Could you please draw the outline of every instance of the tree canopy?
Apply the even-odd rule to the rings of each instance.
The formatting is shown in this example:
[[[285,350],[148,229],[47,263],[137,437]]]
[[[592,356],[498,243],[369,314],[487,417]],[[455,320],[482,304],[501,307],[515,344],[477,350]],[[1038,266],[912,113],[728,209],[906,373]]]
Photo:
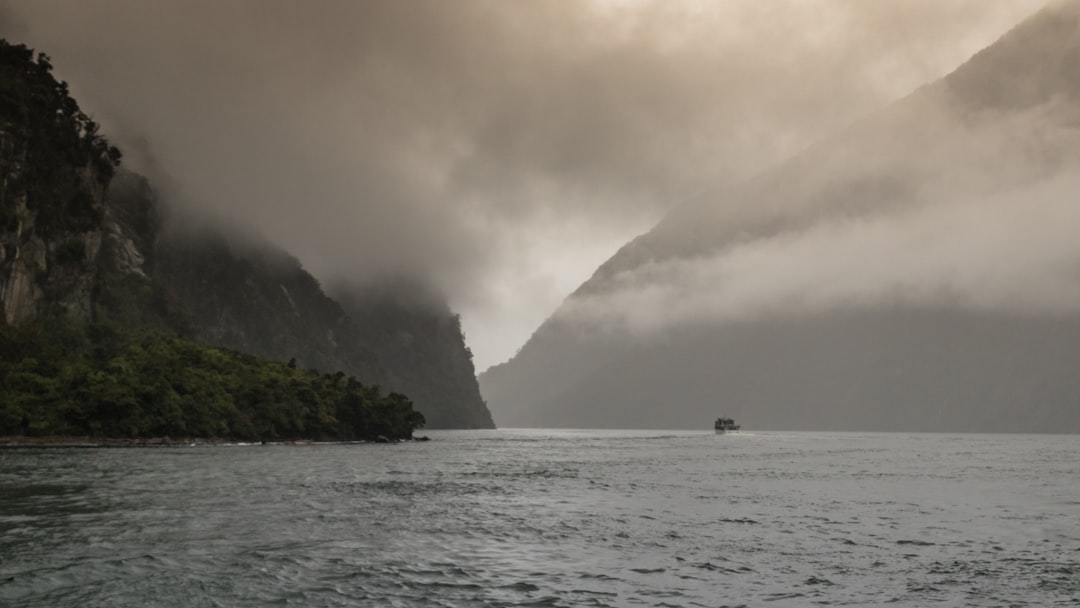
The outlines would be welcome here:
[[[69,91],[67,83],[54,79],[50,58],[23,45],[14,45],[0,38],[0,148],[4,160],[0,170],[5,179],[4,190],[0,195],[0,208],[10,209],[13,196],[26,194],[28,207],[37,211],[44,221],[43,228],[80,226],[84,220],[100,219],[93,215],[100,210],[88,200],[86,190],[80,182],[88,178],[104,189],[119,165],[121,153],[99,133],[99,125],[81,110]],[[72,172],[72,167],[86,169]]]
[[[411,438],[413,430],[424,425],[424,418],[404,395],[394,393],[383,395],[378,386],[367,386],[341,373],[330,375],[229,350],[206,346],[155,329],[125,330],[104,323],[86,326],[63,322],[0,328],[0,435],[61,435],[103,437],[198,437],[243,440],[373,440],[381,436],[391,439]]]

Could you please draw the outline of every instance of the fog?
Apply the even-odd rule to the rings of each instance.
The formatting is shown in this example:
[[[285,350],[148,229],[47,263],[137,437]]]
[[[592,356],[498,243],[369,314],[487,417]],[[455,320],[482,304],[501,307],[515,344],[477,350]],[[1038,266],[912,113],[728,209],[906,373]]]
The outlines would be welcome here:
[[[508,357],[560,302],[627,239],[646,230],[669,209],[737,184],[950,70],[1043,4],[1041,0],[838,0],[594,2],[430,0],[368,2],[37,0],[0,2],[2,35],[46,52],[81,104],[125,151],[129,165],[150,175],[168,200],[187,210],[242,222],[293,253],[322,280],[366,280],[389,274],[419,275],[445,291],[462,318],[479,369]],[[649,292],[628,290],[635,328],[656,327],[656,310],[675,305],[689,319],[720,306],[725,315],[798,298],[811,307],[884,294],[916,282],[930,290],[958,272],[966,296],[1010,306],[1016,294],[980,292],[980,285],[1011,285],[1052,310],[1065,294],[1049,293],[1027,265],[1045,268],[1060,260],[1056,237],[1033,253],[1005,234],[1013,225],[1041,233],[1044,224],[1010,214],[1008,201],[1000,199],[970,225],[961,200],[940,218],[923,209],[898,217],[824,219],[790,234],[734,248],[713,259],[642,271],[663,275]],[[832,267],[874,256],[898,259],[879,275],[860,272],[824,291],[815,288]],[[1050,180],[1039,186],[1032,204],[1061,225],[1076,219],[1049,194],[1074,184]],[[685,299],[682,278],[724,287],[735,303],[719,306],[711,289]],[[972,231],[973,239],[950,240],[952,228]],[[1030,282],[1000,282],[996,273],[1011,273]],[[902,253],[925,241],[914,257]]]
[[[712,247],[702,247],[688,255],[663,256],[613,273],[601,285],[567,301],[558,317],[609,331],[647,335],[677,327],[819,314],[825,312],[902,308],[946,309],[1021,315],[1074,315],[1080,313],[1080,244],[1074,235],[1080,220],[1080,108],[1062,95],[1023,111],[969,110],[937,87],[907,101],[907,106],[855,129],[854,136],[831,141],[741,187],[725,192],[718,202],[706,201],[686,214],[703,229],[674,219],[649,244],[655,252],[696,230],[722,235]],[[882,149],[875,131],[883,125],[899,128]]]
[[[889,308],[894,307],[951,308],[1025,315],[1080,313],[1080,258],[1074,230],[1080,223],[1080,209],[1075,205],[1080,179],[1061,178],[1023,191],[990,199],[951,204],[944,209],[925,209],[898,217],[838,218],[801,231],[738,244],[717,256],[652,263],[617,276],[618,289],[603,296],[572,300],[560,314],[590,321],[591,326],[643,334],[695,323],[758,320],[770,317],[813,314],[827,311]]]

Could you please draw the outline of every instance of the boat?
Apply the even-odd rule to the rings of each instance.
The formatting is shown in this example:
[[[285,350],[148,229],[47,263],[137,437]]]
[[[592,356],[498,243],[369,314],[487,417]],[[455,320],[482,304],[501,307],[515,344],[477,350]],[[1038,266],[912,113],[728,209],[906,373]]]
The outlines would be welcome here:
[[[730,431],[736,431],[740,429],[740,425],[736,424],[732,418],[721,417],[716,419],[714,425],[715,433],[720,434]]]

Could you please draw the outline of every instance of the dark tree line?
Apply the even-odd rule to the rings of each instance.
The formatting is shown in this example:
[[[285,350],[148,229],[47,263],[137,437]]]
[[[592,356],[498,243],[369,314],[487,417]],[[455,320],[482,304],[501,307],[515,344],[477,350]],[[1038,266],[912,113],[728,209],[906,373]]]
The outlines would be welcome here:
[[[330,375],[229,350],[205,346],[158,330],[122,330],[114,326],[57,322],[0,329],[0,435],[61,435],[103,437],[196,437],[247,440],[278,440],[297,439],[342,440],[406,439],[425,422],[406,397],[395,392],[385,396],[377,386],[367,386],[341,373]]]

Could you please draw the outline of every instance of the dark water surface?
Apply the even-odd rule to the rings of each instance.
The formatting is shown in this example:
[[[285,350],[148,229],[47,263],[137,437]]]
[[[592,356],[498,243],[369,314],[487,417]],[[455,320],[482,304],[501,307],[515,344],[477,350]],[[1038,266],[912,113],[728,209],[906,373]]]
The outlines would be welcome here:
[[[0,451],[0,607],[167,606],[766,606],[865,605],[930,606],[1075,606],[1080,604],[1080,436],[739,433],[507,431],[429,433],[434,441],[408,444],[134,449],[32,449]]]

